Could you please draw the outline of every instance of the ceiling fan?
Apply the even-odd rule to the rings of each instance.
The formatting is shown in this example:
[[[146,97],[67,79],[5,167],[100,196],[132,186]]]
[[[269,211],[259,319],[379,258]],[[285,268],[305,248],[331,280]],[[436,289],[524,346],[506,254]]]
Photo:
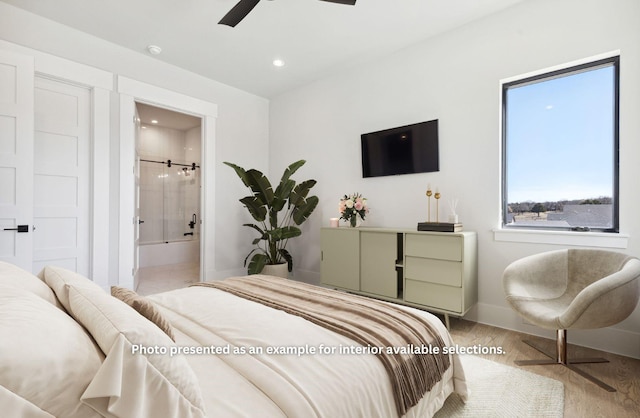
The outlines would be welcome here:
[[[252,9],[258,4],[260,0],[241,0],[217,23],[233,27],[234,27],[251,12]],[[320,0],[328,2],[349,5],[355,5],[356,0]]]

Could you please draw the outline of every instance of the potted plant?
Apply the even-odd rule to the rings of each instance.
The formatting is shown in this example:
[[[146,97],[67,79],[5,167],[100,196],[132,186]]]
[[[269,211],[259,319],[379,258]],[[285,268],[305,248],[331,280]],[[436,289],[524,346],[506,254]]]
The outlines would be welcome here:
[[[266,265],[276,265],[286,263],[287,267],[284,273],[292,271],[293,260],[286,248],[289,239],[300,236],[302,232],[298,227],[309,217],[316,207],[319,201],[317,196],[307,196],[311,188],[316,184],[316,180],[306,180],[298,184],[290,178],[307,161],[301,160],[291,164],[286,168],[275,191],[270,182],[263,173],[255,169],[246,170],[232,163],[224,162],[228,166],[232,167],[245,185],[252,191],[252,195],[239,199],[244,205],[257,223],[242,224],[258,232],[259,236],[252,241],[255,247],[245,258],[244,265],[248,267],[248,274],[254,274],[261,273]]]

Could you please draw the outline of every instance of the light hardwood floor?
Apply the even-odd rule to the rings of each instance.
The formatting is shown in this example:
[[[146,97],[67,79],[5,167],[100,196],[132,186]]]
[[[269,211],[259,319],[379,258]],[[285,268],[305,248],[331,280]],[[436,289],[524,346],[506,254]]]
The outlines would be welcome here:
[[[502,347],[506,354],[480,356],[487,359],[561,381],[565,387],[565,418],[599,417],[614,418],[629,417],[640,418],[640,360],[568,344],[568,357],[605,357],[610,363],[578,365],[582,369],[617,389],[614,394],[606,391],[566,368],[558,365],[546,366],[516,366],[513,360],[544,359],[544,355],[522,342],[522,338],[534,341],[551,353],[555,351],[555,341],[455,318],[451,318],[451,327],[450,332],[456,344],[468,346],[478,345]],[[571,334],[569,330],[568,338],[571,342]]]

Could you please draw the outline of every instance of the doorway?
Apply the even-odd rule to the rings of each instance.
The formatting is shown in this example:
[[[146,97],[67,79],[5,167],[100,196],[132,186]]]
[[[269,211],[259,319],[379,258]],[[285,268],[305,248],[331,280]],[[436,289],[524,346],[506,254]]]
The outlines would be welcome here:
[[[145,103],[164,109],[171,109],[177,112],[193,115],[201,118],[202,171],[200,237],[200,280],[204,281],[216,279],[215,257],[216,253],[215,210],[216,183],[215,178],[215,148],[217,105],[209,102],[122,76],[117,76],[117,91],[119,95],[120,122],[118,154],[119,167],[118,178],[118,208],[114,210],[118,215],[118,233],[117,254],[114,254],[114,267],[117,272],[117,284],[134,290],[137,275],[137,257],[136,234],[138,230],[138,214],[136,210],[138,199],[135,192],[135,179],[138,172],[135,148],[136,136],[136,103]]]
[[[136,173],[135,180],[137,208],[136,245],[138,274],[135,283],[136,290],[143,295],[184,287],[199,280],[201,275],[200,269],[202,196],[202,122],[201,118],[139,102],[135,103],[138,124],[136,143]]]

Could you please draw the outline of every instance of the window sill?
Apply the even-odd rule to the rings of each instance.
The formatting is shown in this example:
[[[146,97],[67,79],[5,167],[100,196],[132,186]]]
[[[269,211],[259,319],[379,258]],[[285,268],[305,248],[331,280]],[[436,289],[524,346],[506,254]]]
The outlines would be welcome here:
[[[493,229],[495,241],[563,245],[590,247],[610,248],[627,249],[629,235],[617,233],[591,232],[557,231],[544,231],[521,229],[513,229],[501,228],[503,229]]]

